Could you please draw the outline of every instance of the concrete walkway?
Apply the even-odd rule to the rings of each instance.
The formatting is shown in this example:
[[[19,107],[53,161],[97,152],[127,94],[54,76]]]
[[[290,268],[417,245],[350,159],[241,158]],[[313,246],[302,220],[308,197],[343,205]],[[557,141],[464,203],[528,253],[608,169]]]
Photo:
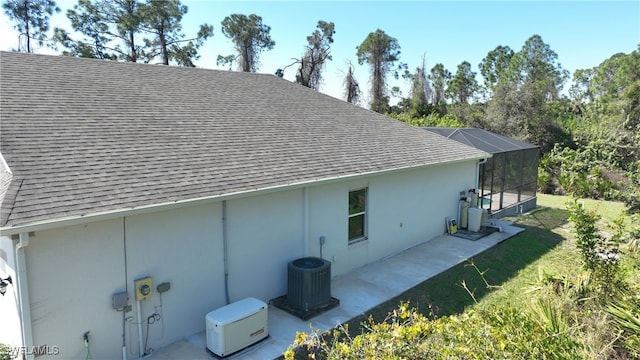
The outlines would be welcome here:
[[[278,358],[294,341],[296,332],[309,332],[313,329],[330,330],[338,324],[343,323],[392,298],[430,278],[454,266],[515,235],[524,230],[501,220],[489,220],[494,224],[502,227],[502,232],[496,232],[476,241],[472,241],[448,235],[443,235],[393,256],[355,270],[348,274],[334,278],[332,282],[332,296],[340,300],[340,305],[307,321],[303,321],[292,315],[271,305],[268,309],[268,326],[270,337],[238,353],[225,358],[233,360],[261,360]],[[187,359],[198,359],[209,360],[214,358],[206,349],[206,333],[202,332],[157,350],[146,358],[160,360]]]

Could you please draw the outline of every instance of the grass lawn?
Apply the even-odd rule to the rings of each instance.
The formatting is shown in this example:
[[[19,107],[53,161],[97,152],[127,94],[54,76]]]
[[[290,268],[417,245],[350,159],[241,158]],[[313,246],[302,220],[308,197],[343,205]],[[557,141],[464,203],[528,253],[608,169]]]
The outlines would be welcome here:
[[[371,315],[376,322],[383,321],[401,302],[407,302],[428,317],[449,315],[463,312],[467,307],[476,305],[486,307],[508,302],[517,307],[528,305],[529,297],[527,290],[533,287],[540,271],[566,273],[581,266],[579,255],[572,243],[571,230],[565,205],[570,198],[562,196],[538,195],[538,207],[530,213],[507,219],[526,230],[518,235],[424,282],[396,297],[380,305],[363,315],[350,321],[349,325],[352,335],[358,334],[362,322]],[[586,209],[596,209],[603,217],[603,222],[609,223],[624,210],[624,204],[591,200],[582,200]]]

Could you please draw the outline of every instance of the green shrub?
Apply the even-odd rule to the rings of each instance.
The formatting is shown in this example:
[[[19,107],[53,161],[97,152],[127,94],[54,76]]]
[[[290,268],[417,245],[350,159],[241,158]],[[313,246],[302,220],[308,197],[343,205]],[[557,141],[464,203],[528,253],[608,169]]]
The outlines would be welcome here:
[[[555,193],[566,194],[577,197],[622,201],[628,206],[628,213],[640,212],[640,153],[636,144],[640,141],[640,132],[636,137],[632,137],[628,134],[611,131],[595,131],[579,134],[576,138],[576,147],[568,147],[557,144],[541,158],[538,171],[538,187],[542,193]]]
[[[569,218],[573,225],[573,229],[575,237],[576,245],[581,254],[585,269],[592,272],[593,276],[598,288],[599,295],[605,300],[613,296],[615,291],[624,285],[621,279],[620,265],[621,255],[619,246],[622,241],[624,230],[623,217],[615,221],[615,234],[609,238],[604,237],[600,232],[596,225],[597,221],[600,220],[600,216],[593,211],[585,210],[581,204],[574,200],[566,205],[570,215]]]
[[[8,345],[1,343],[0,344],[0,360],[10,360],[14,359],[14,355],[12,354],[11,349]]]
[[[475,359],[568,359],[579,358],[581,345],[572,339],[567,331],[558,332],[541,326],[527,314],[517,310],[508,305],[488,310],[474,308],[462,314],[443,317],[435,320],[430,320],[404,303],[397,310],[390,314],[386,321],[377,324],[370,320],[366,326],[367,332],[351,338],[343,329],[333,333],[329,342],[320,334],[311,335],[299,334],[294,345],[289,348],[285,354],[285,359],[336,359]]]

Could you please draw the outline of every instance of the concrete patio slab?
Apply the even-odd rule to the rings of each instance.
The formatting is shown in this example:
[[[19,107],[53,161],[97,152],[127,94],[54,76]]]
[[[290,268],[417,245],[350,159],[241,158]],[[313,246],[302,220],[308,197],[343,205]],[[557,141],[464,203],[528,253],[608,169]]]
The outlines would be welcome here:
[[[503,232],[496,232],[476,241],[472,241],[448,235],[443,235],[390,257],[355,270],[348,274],[332,279],[331,295],[340,300],[340,305],[309,320],[304,321],[270,304],[268,318],[269,338],[225,359],[236,360],[261,360],[278,358],[293,343],[297,332],[309,332],[315,329],[328,330],[355,317],[436,275],[486,250],[524,230],[504,221],[491,219],[490,223],[502,227]],[[189,359],[195,360],[204,359],[208,360],[216,358],[206,350],[206,333],[202,332],[157,350],[146,358],[158,360]]]

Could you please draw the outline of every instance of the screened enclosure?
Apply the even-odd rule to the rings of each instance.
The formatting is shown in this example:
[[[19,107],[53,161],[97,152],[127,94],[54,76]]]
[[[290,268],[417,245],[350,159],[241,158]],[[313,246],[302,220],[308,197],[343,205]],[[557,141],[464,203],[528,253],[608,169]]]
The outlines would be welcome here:
[[[479,170],[478,188],[479,202],[478,206],[489,210],[490,214],[495,217],[525,212],[536,207],[537,174],[539,155],[538,146],[499,135],[485,130],[472,128],[429,128],[425,129],[492,154],[493,156],[480,165]]]

